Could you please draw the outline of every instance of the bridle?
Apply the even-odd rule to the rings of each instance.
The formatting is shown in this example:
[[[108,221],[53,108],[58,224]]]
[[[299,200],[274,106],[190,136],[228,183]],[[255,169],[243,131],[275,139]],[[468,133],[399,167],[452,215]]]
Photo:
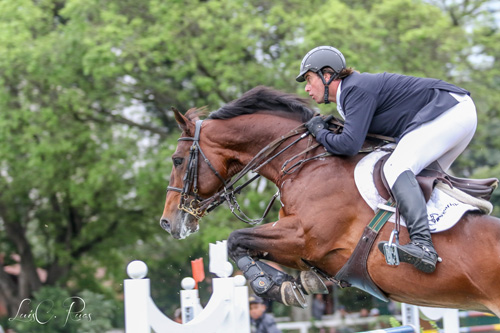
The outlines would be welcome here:
[[[200,203],[204,200],[198,195],[198,164],[200,153],[203,159],[212,171],[221,181],[226,187],[226,182],[224,179],[214,167],[203,152],[199,144],[200,138],[201,127],[203,120],[197,120],[195,126],[195,133],[194,137],[182,137],[177,140],[180,141],[193,141],[190,151],[187,168],[183,178],[183,188],[168,186],[167,191],[172,190],[180,193],[181,195],[180,201],[178,208],[197,218],[197,219],[201,218],[204,214],[200,207]],[[187,204],[189,196],[195,197]]]
[[[242,189],[260,177],[259,170],[289,148],[307,136],[309,133],[303,124],[275,140],[265,147],[238,173],[231,180],[225,180],[215,168],[203,152],[199,143],[200,137],[201,127],[203,120],[196,121],[195,133],[193,137],[183,137],[178,139],[178,141],[192,141],[187,167],[183,179],[183,188],[167,186],[167,191],[174,191],[180,193],[181,198],[177,209],[184,211],[197,219],[199,219],[223,203],[227,202],[231,211],[237,218],[246,223],[253,225],[261,222],[268,214],[275,200],[279,195],[279,191],[273,196],[266,208],[262,217],[258,219],[250,219],[243,213],[236,199],[236,194],[240,193]],[[198,195],[198,163],[200,153],[205,162],[211,170],[220,180],[224,188],[205,200]],[[283,174],[287,174],[295,171],[302,163],[296,163],[287,169],[284,169],[289,162],[300,155],[308,152],[320,144],[315,144],[307,149],[303,152],[286,161],[282,170]],[[282,143],[292,137],[300,135],[297,139],[275,154],[269,157]],[[251,171],[257,173],[244,183],[234,188],[235,184]],[[325,156],[327,152],[314,157],[317,158]],[[193,197],[190,201],[188,197]]]

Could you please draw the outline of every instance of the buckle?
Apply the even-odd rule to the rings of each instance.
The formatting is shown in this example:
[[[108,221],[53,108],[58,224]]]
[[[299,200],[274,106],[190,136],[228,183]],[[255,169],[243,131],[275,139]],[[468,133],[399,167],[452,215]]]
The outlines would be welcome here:
[[[424,255],[426,254],[431,257],[436,257],[437,262],[442,262],[443,259],[436,253],[438,252],[433,252],[426,246],[420,243],[416,242],[410,242],[413,244],[417,246],[423,250],[424,251]]]
[[[391,234],[389,241],[389,242],[383,245],[383,250],[386,262],[389,265],[396,266],[400,264],[399,256],[398,253],[397,249],[397,245],[399,245],[399,235],[398,230],[394,229]]]

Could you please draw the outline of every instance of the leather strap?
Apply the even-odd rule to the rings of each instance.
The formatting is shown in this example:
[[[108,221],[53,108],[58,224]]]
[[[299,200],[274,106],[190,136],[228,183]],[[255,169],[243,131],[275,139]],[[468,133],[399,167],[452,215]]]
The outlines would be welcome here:
[[[376,297],[384,301],[388,302],[389,300],[383,291],[380,290],[373,281],[370,276],[367,269],[367,263],[368,257],[378,233],[392,215],[393,212],[382,210],[380,209],[365,229],[356,247],[347,262],[335,276],[334,279],[340,287],[349,287],[353,286],[371,294]],[[392,207],[395,207],[395,203],[390,200],[385,204]]]

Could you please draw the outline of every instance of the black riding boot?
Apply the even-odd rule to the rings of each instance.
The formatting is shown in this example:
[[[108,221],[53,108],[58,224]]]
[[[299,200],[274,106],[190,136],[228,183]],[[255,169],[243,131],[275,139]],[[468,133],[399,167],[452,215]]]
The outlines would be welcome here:
[[[392,193],[396,201],[400,214],[404,217],[411,240],[407,245],[397,245],[397,248],[400,261],[412,264],[418,269],[426,273],[431,273],[435,270],[438,257],[433,245],[428,223],[426,203],[422,192],[412,171],[407,170],[398,177],[392,188]],[[383,253],[383,245],[388,242],[380,242],[378,246]]]

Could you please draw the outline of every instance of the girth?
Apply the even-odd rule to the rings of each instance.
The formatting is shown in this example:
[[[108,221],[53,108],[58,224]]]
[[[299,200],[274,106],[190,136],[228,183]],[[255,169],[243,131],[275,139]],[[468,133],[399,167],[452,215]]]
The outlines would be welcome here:
[[[369,275],[367,267],[367,260],[374,242],[379,232],[392,215],[393,212],[383,210],[379,210],[375,216],[365,228],[361,237],[356,247],[347,262],[334,277],[335,282],[342,288],[353,286],[366,292],[384,301],[388,302],[389,300],[385,293],[378,288]],[[394,207],[395,205],[394,201],[390,201],[385,204]]]

